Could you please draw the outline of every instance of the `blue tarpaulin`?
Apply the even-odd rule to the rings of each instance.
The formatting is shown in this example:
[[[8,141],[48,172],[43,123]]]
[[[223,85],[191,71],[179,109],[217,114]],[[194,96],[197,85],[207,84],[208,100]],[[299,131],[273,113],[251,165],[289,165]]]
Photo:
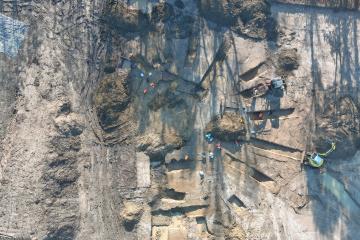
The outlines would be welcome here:
[[[4,52],[7,56],[11,57],[15,57],[18,53],[18,49],[20,48],[23,41],[28,28],[25,23],[19,21],[11,18],[4,15],[0,14],[0,52]]]

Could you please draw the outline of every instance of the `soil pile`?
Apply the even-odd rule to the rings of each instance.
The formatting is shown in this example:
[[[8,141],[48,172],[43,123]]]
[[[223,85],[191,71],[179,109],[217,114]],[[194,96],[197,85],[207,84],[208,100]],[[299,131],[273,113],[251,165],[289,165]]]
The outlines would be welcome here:
[[[207,132],[211,132],[215,137],[223,141],[232,141],[239,140],[240,136],[244,136],[246,133],[246,131],[243,117],[240,114],[228,112],[225,112],[223,116],[217,116],[206,126],[206,130]]]
[[[239,1],[229,0],[219,1],[199,0],[198,3],[200,13],[206,18],[221,25],[229,26],[236,33],[255,39],[260,39],[273,38],[274,36],[275,23],[271,16],[270,8],[271,6],[267,0],[247,0]]]
[[[121,72],[109,74],[102,79],[93,97],[94,105],[99,123],[106,136],[106,138],[111,139],[120,137],[121,141],[125,140],[133,130],[135,125],[134,121],[129,121],[133,116],[133,108],[129,105],[130,101],[129,91],[127,85],[128,71],[121,71]]]
[[[151,15],[151,19],[152,23],[162,22],[166,22],[171,19],[174,15],[174,10],[172,6],[172,5],[169,4],[165,2],[166,3],[161,3],[153,7],[152,10]]]
[[[121,33],[127,33],[140,32],[148,29],[150,25],[150,21],[148,15],[143,13],[139,10],[131,9],[127,7],[125,3],[113,1],[109,1],[104,9],[102,19],[107,26],[111,29],[113,29]]]
[[[163,107],[173,108],[177,106],[186,105],[185,101],[180,96],[169,90],[166,91],[161,93],[157,93],[150,101],[148,104],[149,109],[153,111],[156,111]]]
[[[295,48],[291,49],[282,49],[278,55],[278,65],[280,69],[284,72],[288,72],[296,69],[299,67],[297,49]]]
[[[221,25],[231,25],[235,24],[237,17],[239,14],[241,6],[241,2],[239,1],[227,0],[220,1],[210,0],[199,0],[198,3],[198,7],[201,15],[202,15],[207,19],[217,23]]]
[[[237,20],[235,25],[233,26],[233,30],[239,34],[243,34],[251,38],[258,39],[263,39],[267,38],[271,39],[274,38],[275,28],[275,24],[274,20],[270,17],[271,13],[270,12],[270,4],[265,0],[257,0],[253,1],[244,1],[241,6],[241,10],[239,14],[239,18]]]
[[[137,223],[139,222],[142,215],[143,211],[142,207],[137,203],[133,202],[125,202],[124,205],[124,207],[120,214],[121,220],[122,218],[123,224],[124,226],[127,231],[132,231]]]
[[[166,131],[160,135],[155,133],[151,133],[140,137],[137,140],[138,146],[137,144],[137,149],[140,151],[144,151],[147,155],[152,156],[158,157],[159,156],[164,156],[169,152],[175,149],[179,149],[183,146],[185,142],[183,138],[185,137],[181,136],[171,129]]]

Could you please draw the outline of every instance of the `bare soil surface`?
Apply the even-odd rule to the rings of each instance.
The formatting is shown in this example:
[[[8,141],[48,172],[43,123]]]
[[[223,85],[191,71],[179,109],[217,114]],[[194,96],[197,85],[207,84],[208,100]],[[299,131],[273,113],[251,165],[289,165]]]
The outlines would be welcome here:
[[[355,1],[344,6],[288,1],[249,0],[235,1],[180,0],[163,2],[151,1],[95,1],[17,1],[0,3],[0,36],[5,36],[10,18],[24,23],[29,29],[8,38],[17,39],[19,49],[14,56],[0,50],[0,239],[157,239],[161,240],[216,239],[359,239],[360,212],[359,177],[360,156],[359,87],[360,82],[358,38],[359,13],[345,8],[358,8]],[[324,158],[326,164],[320,169],[302,165],[306,153],[327,151],[331,142],[336,143],[336,150]],[[277,77],[285,81],[286,87],[276,88],[268,84]],[[214,137],[213,142],[206,139],[207,132]]]

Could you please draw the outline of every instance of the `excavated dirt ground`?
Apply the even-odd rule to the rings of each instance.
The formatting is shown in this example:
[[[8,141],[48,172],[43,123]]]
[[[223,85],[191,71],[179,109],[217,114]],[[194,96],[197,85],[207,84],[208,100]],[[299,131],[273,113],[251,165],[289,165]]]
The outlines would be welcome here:
[[[360,21],[357,1],[340,4],[289,0],[269,1],[265,0],[217,1],[210,0],[142,1],[86,1],[2,1],[0,5],[0,46],[10,46],[9,39],[17,39],[19,51],[14,55],[0,47],[0,239],[152,239],[156,240],[215,239],[359,239],[360,211],[359,179],[360,153],[359,86],[360,82],[358,36]],[[336,142],[336,150],[327,157],[322,170],[301,166],[306,152],[326,151],[330,141]],[[286,89],[275,89],[265,85],[271,80],[280,76],[286,83]],[[20,25],[9,18],[25,23],[29,30],[18,33],[12,27]],[[252,88],[264,85],[268,91],[255,96]],[[214,137],[212,142],[204,137],[209,131]]]

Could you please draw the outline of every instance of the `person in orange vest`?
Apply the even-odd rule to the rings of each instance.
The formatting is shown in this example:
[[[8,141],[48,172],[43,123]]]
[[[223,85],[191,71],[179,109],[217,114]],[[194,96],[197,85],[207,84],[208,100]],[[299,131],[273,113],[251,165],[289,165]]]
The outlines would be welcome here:
[[[148,89],[146,87],[143,92],[145,95],[148,91]]]
[[[258,117],[259,119],[263,119],[264,115],[264,113],[263,112],[259,112]]]

